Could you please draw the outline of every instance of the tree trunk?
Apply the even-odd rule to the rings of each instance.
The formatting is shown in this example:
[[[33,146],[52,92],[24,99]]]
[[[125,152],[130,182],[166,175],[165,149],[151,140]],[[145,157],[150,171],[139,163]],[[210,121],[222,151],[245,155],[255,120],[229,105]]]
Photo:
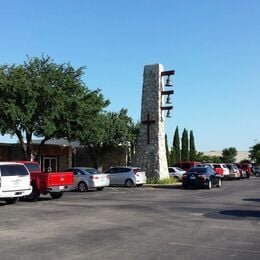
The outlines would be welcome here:
[[[30,131],[27,127],[26,132],[26,143],[27,141],[26,146],[26,159],[27,161],[31,161],[32,159],[32,131]]]
[[[23,159],[26,160],[27,160],[27,146],[24,142],[24,140],[22,134],[20,130],[16,129],[16,130],[15,132],[18,139],[21,147],[22,149],[23,155]]]
[[[94,152],[95,148],[93,147],[89,143],[85,145],[85,147],[89,154],[92,160],[94,168],[97,168],[98,167],[97,158],[95,151]]]
[[[98,145],[99,146],[94,146],[90,144],[88,144],[85,146],[91,157],[94,167],[95,168],[99,170],[102,170],[103,163],[104,157],[105,154],[103,153],[102,148],[102,147]]]
[[[51,139],[51,137],[45,137],[45,138],[41,140],[41,142],[38,147],[37,152],[36,154],[35,152],[35,161],[36,161],[40,162],[40,158],[42,151],[43,148],[45,143],[47,143],[45,142]]]

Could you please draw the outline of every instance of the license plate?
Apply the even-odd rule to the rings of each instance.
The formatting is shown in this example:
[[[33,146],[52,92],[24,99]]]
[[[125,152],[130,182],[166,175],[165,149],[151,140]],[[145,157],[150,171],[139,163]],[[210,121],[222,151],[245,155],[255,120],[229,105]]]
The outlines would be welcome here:
[[[59,186],[59,189],[62,190],[64,189],[64,186]]]
[[[190,178],[191,180],[195,180],[197,178],[195,176],[191,176]]]

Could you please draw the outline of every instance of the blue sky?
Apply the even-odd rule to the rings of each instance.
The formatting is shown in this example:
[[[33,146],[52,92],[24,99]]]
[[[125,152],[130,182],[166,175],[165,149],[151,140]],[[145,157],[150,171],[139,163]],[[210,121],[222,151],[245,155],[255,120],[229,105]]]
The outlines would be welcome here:
[[[70,62],[74,67],[87,66],[84,80],[90,89],[100,88],[105,97],[111,100],[110,110],[119,111],[122,107],[127,108],[130,116],[136,121],[140,120],[141,95],[143,71],[144,65],[159,63],[164,65],[165,70],[175,69],[173,103],[174,107],[172,118],[166,120],[166,131],[170,143],[177,124],[181,135],[184,128],[194,131],[196,146],[198,151],[221,150],[227,147],[235,147],[239,150],[248,150],[256,141],[260,141],[259,99],[260,93],[260,1],[256,0],[150,0],[109,0],[56,0],[28,1],[11,0],[1,1],[0,14],[1,33],[0,50],[0,64],[22,64],[27,55],[33,57],[45,54],[50,56],[58,63]],[[0,142],[10,141],[9,137],[0,137]]]

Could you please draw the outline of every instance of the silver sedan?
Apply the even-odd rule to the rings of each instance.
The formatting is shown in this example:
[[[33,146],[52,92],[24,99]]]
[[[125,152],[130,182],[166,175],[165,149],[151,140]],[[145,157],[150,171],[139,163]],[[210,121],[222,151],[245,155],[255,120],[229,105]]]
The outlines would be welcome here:
[[[75,189],[81,192],[82,192],[86,191],[90,189],[103,190],[105,186],[106,187],[110,185],[110,181],[108,175],[103,173],[98,172],[96,169],[87,167],[74,167],[66,170],[67,171],[72,171],[74,175],[74,185],[69,189],[74,190],[76,190]]]

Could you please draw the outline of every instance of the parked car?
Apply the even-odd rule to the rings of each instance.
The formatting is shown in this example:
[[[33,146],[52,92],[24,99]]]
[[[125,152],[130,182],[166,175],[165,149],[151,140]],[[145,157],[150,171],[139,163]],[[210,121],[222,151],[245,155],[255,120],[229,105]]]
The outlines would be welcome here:
[[[191,186],[196,187],[212,189],[212,186],[221,187],[222,185],[222,181],[220,176],[210,167],[206,166],[201,166],[203,167],[193,167],[190,169],[184,174],[183,173],[182,182],[183,188],[185,189]]]
[[[253,170],[256,177],[260,177],[260,166],[253,166]]]
[[[109,177],[110,181],[110,185],[123,185],[127,187],[140,186],[141,186],[146,183],[147,178],[146,177],[145,171],[140,168],[136,167],[117,166],[119,167],[113,167],[106,171]]]
[[[74,177],[72,172],[42,172],[39,163],[35,161],[24,161],[22,162],[30,172],[32,189],[32,193],[24,198],[30,201],[38,201],[40,194],[41,194],[45,195],[50,194],[53,199],[58,199],[62,197],[63,196],[63,192],[67,190],[69,185],[72,185]]]
[[[178,167],[168,167],[170,177],[172,177],[176,179],[178,181],[182,181],[182,176],[186,171]]]
[[[224,169],[223,165],[222,165],[219,163],[206,163],[202,165],[207,165],[211,167],[223,180],[224,177]]]
[[[235,163],[235,164],[239,170],[240,174],[240,178],[242,179],[247,178],[247,174],[246,171],[241,168],[241,164],[237,163]]]
[[[255,175],[259,175],[260,173],[260,166],[256,166],[256,165],[252,167],[253,172]]]
[[[253,172],[253,169],[251,164],[249,163],[242,163],[241,165],[241,169],[245,170],[247,175],[247,178],[251,178],[249,177],[252,176]]]
[[[246,171],[240,168],[238,168],[240,173],[240,178],[243,179],[247,178],[247,174]]]
[[[74,176],[74,184],[69,188],[73,190],[75,190],[75,189],[81,192],[84,192],[89,190],[90,189],[95,189],[99,191],[103,190],[105,186],[106,187],[110,186],[110,181],[108,175],[100,172],[97,169],[88,167],[73,167],[66,170],[67,171],[72,171]]]
[[[223,170],[223,178],[225,179],[229,177],[229,170],[227,166],[225,165],[227,164],[221,163],[220,164],[220,165]]]
[[[225,165],[228,167],[229,171],[229,177],[227,178],[231,179],[235,179],[239,180],[241,178],[240,175],[239,169],[238,169],[236,165],[232,164],[229,164],[229,163]]]
[[[21,163],[7,162],[0,162],[0,200],[2,200],[9,204],[15,203],[18,199],[20,197],[22,197],[28,195],[32,192],[32,187],[30,184],[30,174],[26,167],[22,164]]]
[[[177,163],[172,166],[177,167],[178,167],[186,171],[190,169],[192,167],[200,166],[201,164],[200,162],[192,161],[188,162],[183,162]]]

